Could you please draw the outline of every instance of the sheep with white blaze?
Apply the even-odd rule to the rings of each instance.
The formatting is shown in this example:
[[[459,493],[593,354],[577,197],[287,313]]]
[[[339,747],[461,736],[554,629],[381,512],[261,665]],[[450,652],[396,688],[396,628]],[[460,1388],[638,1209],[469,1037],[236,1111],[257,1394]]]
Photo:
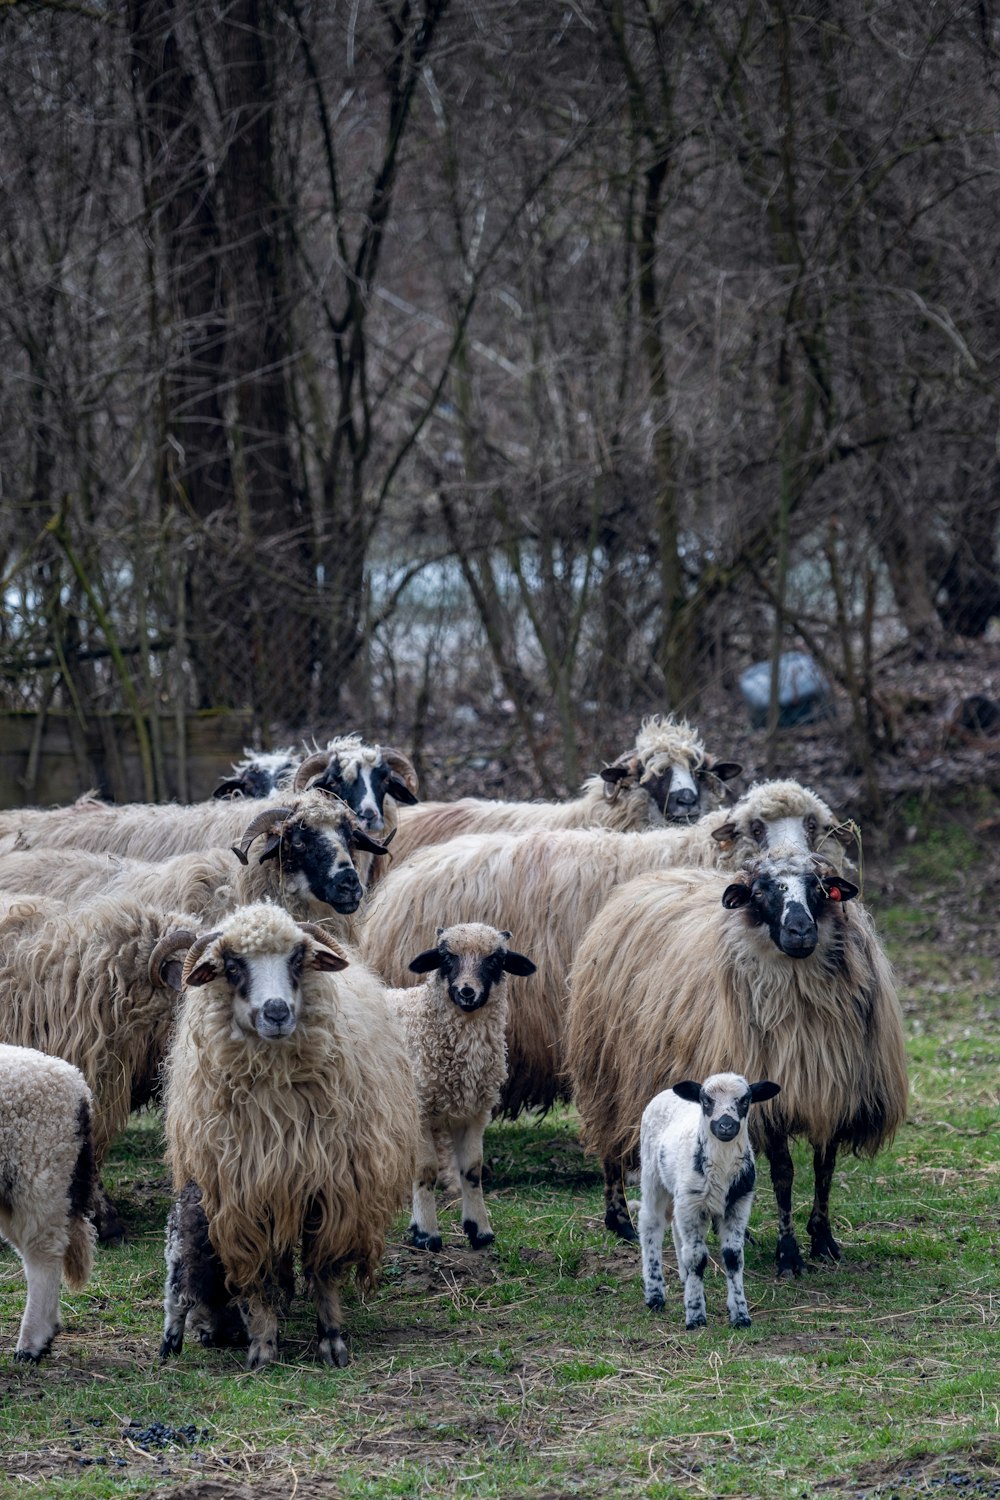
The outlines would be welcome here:
[[[420,783],[415,768],[405,753],[395,747],[367,744],[358,733],[336,737],[302,761],[293,779],[293,790],[301,790],[308,786],[317,787],[343,799],[371,834],[386,843],[398,835],[400,808],[415,806]],[[387,862],[362,857],[358,867],[366,887],[384,873]]]
[[[235,1303],[249,1335],[248,1369],[261,1368],[277,1356],[279,1319],[291,1290],[294,1255],[298,1249],[315,1308],[320,1356],[328,1365],[345,1365],[349,1356],[342,1334],[340,1289],[353,1268],[362,1289],[372,1286],[384,1251],[386,1233],[412,1182],[419,1121],[412,1072],[399,1026],[389,1012],[381,983],[327,934],[310,924],[298,924],[278,906],[263,904],[240,908],[189,949],[183,972],[184,1002],[166,1070],[166,1137],[174,1187],[182,1194],[168,1227],[163,1356],[180,1352],[189,1314],[204,1341],[214,1338]]]
[[[717,872],[682,870],[647,875],[622,887],[603,908],[579,944],[570,977],[566,1054],[584,1145],[604,1162],[606,1225],[624,1238],[635,1238],[624,1201],[622,1174],[633,1166],[641,1109],[667,1078],[696,1078],[736,1069],[746,1076],[780,1080],[781,1095],[752,1112],[751,1135],[768,1156],[779,1215],[778,1274],[799,1274],[804,1266],[792,1225],[792,1164],[788,1139],[804,1134],[813,1146],[815,1194],[808,1226],[813,1256],[840,1259],[829,1217],[830,1188],[839,1147],[872,1156],[892,1138],[906,1114],[907,1082],[902,1017],[891,968],[854,884],[812,856],[777,852],[750,864],[736,879]]]
[[[472,798],[422,803],[419,807],[400,812],[398,834],[393,850],[393,868],[418,850],[471,833],[522,832],[600,827],[626,832],[693,821],[729,795],[724,783],[740,774],[739,764],[718,761],[708,753],[696,730],[683,720],[654,716],[643,720],[633,748],[587,779],[579,795],[567,801],[509,801]],[[386,876],[388,866],[380,867],[379,878]]]
[[[91,1126],[91,1094],[80,1071],[62,1060],[29,1048],[0,1045],[0,1233],[15,1249],[22,1262],[27,1283],[27,1297],[15,1353],[17,1360],[37,1362],[48,1352],[59,1327],[59,1292],[62,1278],[72,1290],[85,1286],[92,1268],[94,1229],[89,1217],[95,1188],[95,1168]]]
[[[437,944],[410,961],[410,971],[431,976],[422,986],[387,991],[389,1004],[402,1023],[415,1076],[421,1119],[420,1141],[412,1197],[411,1241],[418,1247],[434,1251],[442,1249],[433,1190],[441,1156],[446,1152],[453,1158],[461,1184],[463,1229],[473,1249],[479,1250],[494,1242],[482,1190],[483,1137],[507,1072],[506,1039],[509,975],[529,976],[536,968],[529,958],[508,948],[511,932],[477,922],[437,928]]]
[[[34,1048],[67,1061],[79,1068],[92,1092],[94,1150],[98,1166],[133,1111],[155,1100],[177,1005],[181,955],[193,939],[192,918],[118,895],[72,906],[46,898],[23,898],[0,914],[0,1041],[15,1046]],[[101,1240],[116,1242],[124,1237],[123,1227],[107,1197],[99,1191],[96,1215]]]
[[[232,774],[221,779],[211,795],[214,799],[231,798],[258,799],[289,788],[302,758],[291,746],[268,752],[244,749],[242,760],[232,764]]]
[[[748,1129],[749,1106],[775,1097],[780,1086],[768,1080],[751,1083],[737,1073],[719,1073],[700,1083],[687,1079],[656,1095],[643,1110],[640,1129],[641,1195],[639,1230],[646,1306],[655,1311],[665,1306],[662,1247],[669,1214],[678,1272],[683,1289],[686,1328],[692,1329],[706,1324],[704,1276],[708,1261],[707,1232],[711,1226],[719,1237],[727,1284],[727,1304],[730,1323],[738,1328],[752,1325],[743,1282],[744,1244],[753,1201],[756,1173]]]
[[[348,941],[356,935],[350,918],[362,902],[364,891],[357,864],[362,855],[384,856],[388,847],[372,838],[362,823],[340,799],[318,790],[291,797],[285,806],[269,807],[249,817],[238,845],[230,849],[194,851],[159,861],[143,861],[69,848],[55,853],[44,848],[0,854],[0,890],[41,891],[75,900],[118,893],[164,907],[196,914],[209,924],[236,907],[267,899],[280,901],[297,919],[332,920],[336,935]],[[248,853],[262,839],[257,859]]]
[[[793,781],[764,782],[743,795],[732,808],[711,813],[689,827],[622,833],[601,829],[470,835],[416,852],[376,886],[369,900],[361,938],[363,955],[391,986],[406,984],[405,958],[446,913],[451,922],[482,921],[513,929],[537,965],[537,978],[513,998],[509,1013],[508,1042],[509,1072],[502,1096],[503,1111],[512,1116],[525,1108],[547,1108],[568,1092],[563,1060],[567,976],[577,944],[591,921],[618,886],[648,871],[694,864],[738,870],[747,857],[773,845],[777,829],[785,841],[793,835],[803,852],[829,843],[837,820],[822,798]]]

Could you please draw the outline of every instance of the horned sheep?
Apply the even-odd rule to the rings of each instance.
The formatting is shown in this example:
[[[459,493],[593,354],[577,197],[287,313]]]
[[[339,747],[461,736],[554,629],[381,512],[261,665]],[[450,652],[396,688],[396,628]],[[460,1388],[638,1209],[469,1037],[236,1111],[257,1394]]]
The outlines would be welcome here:
[[[0,854],[0,890],[39,891],[77,901],[120,892],[151,904],[197,914],[206,925],[238,906],[268,899],[277,900],[297,918],[331,921],[336,935],[348,941],[355,937],[351,914],[357,910],[365,892],[355,863],[364,855],[384,855],[387,847],[371,838],[363,824],[340,799],[316,790],[291,797],[283,807],[268,807],[251,818],[233,850],[212,849],[173,856],[161,862],[143,861],[70,848],[54,853],[44,848]],[[259,838],[264,840],[258,859],[248,860],[248,853]]]
[[[700,1083],[687,1079],[656,1095],[643,1110],[640,1130],[641,1194],[639,1229],[646,1305],[653,1311],[665,1307],[662,1249],[668,1213],[671,1219],[677,1269],[683,1289],[686,1328],[691,1329],[706,1325],[704,1275],[708,1260],[706,1233],[710,1223],[719,1237],[727,1282],[727,1304],[730,1323],[738,1328],[752,1325],[743,1282],[744,1241],[752,1207],[756,1174],[747,1121],[750,1106],[776,1096],[780,1086],[766,1079],[752,1084],[736,1073],[719,1073]]]
[[[715,811],[687,828],[616,833],[603,829],[467,836],[416,853],[374,888],[360,937],[363,954],[390,986],[406,983],[405,956],[445,912],[453,922],[482,920],[517,931],[538,967],[537,979],[511,1003],[508,1030],[509,1075],[501,1098],[504,1111],[511,1116],[528,1107],[547,1108],[568,1092],[562,1060],[567,975],[578,940],[616,887],[648,871],[680,865],[702,865],[738,869],[747,856],[794,837],[803,851],[829,845],[837,822],[827,804],[815,794],[792,780],[761,783],[742,796],[732,809]]]
[[[263,904],[241,908],[190,948],[184,966],[184,1003],[167,1070],[166,1137],[174,1186],[182,1194],[168,1227],[163,1356],[180,1352],[189,1313],[206,1343],[222,1332],[229,1302],[237,1304],[249,1337],[248,1368],[260,1368],[276,1358],[279,1315],[290,1291],[297,1247],[316,1310],[320,1357],[329,1365],[347,1364],[339,1292],[352,1268],[362,1289],[372,1285],[382,1258],[387,1230],[412,1181],[419,1126],[413,1078],[400,1029],[391,1016],[380,981],[317,927],[297,924],[278,906]]]
[[[646,875],[622,887],[593,921],[578,947],[571,974],[565,1051],[584,1144],[604,1162],[607,1226],[627,1239],[635,1237],[622,1196],[622,1174],[633,1164],[642,1107],[666,1080],[703,1077],[728,1070],[781,1082],[781,1096],[755,1110],[750,1133],[767,1154],[779,1213],[778,1274],[799,1274],[804,1266],[791,1222],[792,1166],[788,1138],[805,1134],[814,1149],[815,1195],[808,1226],[813,1256],[840,1259],[829,1221],[829,1194],[839,1146],[871,1156],[891,1139],[906,1115],[907,1083],[902,1018],[891,969],[855,885],[813,856],[775,851],[736,876],[685,869]]]
[[[412,1195],[411,1243],[434,1252],[442,1248],[434,1197],[434,1186],[442,1154],[451,1157],[461,1184],[463,1229],[473,1249],[483,1249],[494,1241],[482,1192],[483,1136],[507,1073],[506,1032],[508,1005],[508,975],[530,976],[536,967],[529,959],[507,947],[512,933],[477,922],[437,928],[437,945],[417,955],[408,966],[413,973],[431,975],[421,986],[387,991],[388,1002],[403,1025],[415,1077],[421,1117],[420,1142]]]
[[[725,783],[739,774],[740,765],[716,760],[707,752],[697,731],[685,721],[657,715],[643,720],[634,747],[586,781],[579,795],[569,801],[512,801],[466,798],[451,802],[425,802],[415,809],[401,811],[393,856],[393,868],[415,851],[467,834],[603,827],[624,832],[694,820],[726,797]],[[377,879],[386,876],[387,866],[381,866]]]
[[[37,1049],[69,1061],[81,1071],[94,1096],[93,1129],[95,1158],[99,1168],[111,1142],[126,1125],[131,1111],[154,1100],[177,1005],[180,968],[177,956],[193,940],[192,918],[151,907],[121,895],[72,906],[48,898],[24,898],[10,903],[0,918],[0,1042]],[[115,1242],[123,1237],[123,1228],[110,1202],[99,1192],[96,1218],[101,1239]]]
[[[92,1268],[94,1229],[89,1217],[96,1183],[91,1124],[92,1095],[80,1071],[62,1060],[31,1049],[0,1044],[0,1234],[14,1247],[22,1262],[28,1287],[15,1355],[18,1360],[37,1362],[48,1352],[59,1327],[59,1291],[62,1277],[70,1288],[78,1291],[86,1284]]]

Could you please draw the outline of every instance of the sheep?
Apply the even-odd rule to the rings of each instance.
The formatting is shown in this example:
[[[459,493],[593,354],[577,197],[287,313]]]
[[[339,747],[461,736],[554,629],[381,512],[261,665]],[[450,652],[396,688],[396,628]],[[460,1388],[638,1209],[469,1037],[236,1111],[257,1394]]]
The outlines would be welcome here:
[[[736,876],[692,869],[644,875],[619,889],[594,920],[578,945],[569,981],[566,1059],[585,1147],[603,1160],[607,1227],[624,1238],[635,1239],[622,1194],[622,1172],[633,1165],[640,1110],[667,1077],[701,1077],[737,1067],[747,1076],[780,1079],[781,1097],[755,1111],[750,1134],[767,1155],[779,1212],[778,1274],[800,1274],[804,1265],[791,1223],[792,1165],[787,1138],[804,1134],[814,1147],[815,1196],[808,1227],[813,1257],[841,1258],[829,1223],[829,1194],[839,1145],[870,1156],[890,1140],[906,1116],[907,1082],[902,1018],[891,969],[855,885],[813,856],[775,850]]]
[[[619,834],[600,829],[464,837],[418,852],[374,888],[360,934],[363,955],[391,986],[405,984],[405,954],[413,950],[418,934],[430,930],[443,912],[454,922],[480,920],[516,930],[538,966],[538,977],[510,1006],[508,1034],[509,1074],[502,1096],[503,1111],[510,1116],[530,1107],[548,1108],[568,1091],[562,1063],[566,976],[578,941],[614,888],[646,871],[683,864],[706,864],[738,869],[748,853],[759,853],[778,828],[786,840],[794,830],[804,851],[827,842],[836,821],[824,801],[793,781],[763,783],[744,795],[730,811],[719,810],[687,828]]]
[[[214,799],[233,798],[258,799],[289,788],[294,774],[302,759],[291,746],[271,752],[254,751],[244,748],[242,760],[232,764],[232,775],[222,778],[212,793]]]
[[[55,854],[44,848],[0,854],[0,888],[24,891],[39,890],[74,900],[121,891],[147,903],[198,914],[205,923],[211,923],[236,906],[276,898],[297,918],[330,919],[331,910],[339,915],[333,925],[338,936],[351,941],[355,931],[350,918],[362,901],[364,890],[354,862],[362,851],[366,856],[385,855],[388,846],[375,841],[345,803],[323,791],[312,790],[290,798],[285,806],[266,808],[246,823],[240,843],[231,850],[192,851],[156,863],[68,848]],[[260,837],[266,838],[259,860],[249,863],[247,850]]]
[[[292,788],[299,790],[307,786],[318,787],[342,798],[366,826],[370,834],[377,835],[386,843],[398,834],[399,807],[416,805],[419,786],[417,773],[410,759],[395,747],[366,744],[357,733],[329,739],[324,749],[315,751],[302,762],[295,774]],[[386,867],[386,862],[363,857],[359,861],[359,874],[366,887],[378,879]]]
[[[91,1123],[92,1094],[79,1070],[62,1060],[29,1048],[0,1045],[0,1233],[15,1249],[23,1263],[27,1285],[27,1297],[14,1358],[37,1363],[48,1352],[59,1329],[59,1291],[62,1276],[73,1290],[81,1290],[91,1275],[95,1229],[89,1217],[96,1182]]]
[[[153,908],[120,894],[73,906],[43,898],[22,898],[0,913],[0,1041],[61,1057],[79,1068],[94,1096],[93,1129],[95,1158],[99,1168],[111,1142],[125,1126],[131,1112],[154,1099],[176,1007],[181,968],[176,955],[193,941],[192,917]],[[117,1243],[125,1236],[121,1222],[106,1196],[99,1192],[96,1216],[100,1239]]]
[[[433,976],[419,986],[387,991],[388,1002],[403,1025],[416,1082],[421,1121],[420,1142],[412,1195],[411,1243],[434,1252],[442,1248],[433,1196],[440,1158],[447,1153],[457,1167],[461,1185],[463,1229],[474,1251],[494,1243],[482,1191],[483,1135],[506,1075],[507,974],[530,976],[536,967],[528,958],[507,948],[511,933],[477,922],[437,928],[437,945],[417,955],[408,966],[413,973]]]
[[[683,1288],[686,1329],[690,1330],[707,1324],[704,1277],[708,1259],[706,1233],[710,1223],[719,1237],[727,1282],[727,1304],[730,1322],[735,1328],[752,1326],[743,1283],[744,1243],[752,1206],[756,1174],[747,1121],[750,1105],[775,1097],[780,1086],[766,1079],[752,1084],[736,1073],[718,1073],[700,1083],[687,1079],[656,1095],[643,1110],[640,1130],[641,1198],[639,1222],[645,1301],[650,1310],[662,1310],[665,1304],[662,1251],[668,1212],[671,1218],[678,1273]]]
[[[412,1182],[419,1118],[412,1074],[401,1032],[385,1002],[381,982],[320,929],[295,921],[277,905],[259,904],[240,908],[190,948],[183,966],[184,1002],[166,1070],[166,1151],[175,1187],[188,1201],[171,1216],[161,1357],[181,1352],[187,1316],[193,1312],[203,1342],[215,1338],[231,1300],[238,1306],[249,1338],[247,1368],[257,1370],[276,1359],[279,1314],[291,1289],[293,1256],[298,1246],[316,1310],[320,1358],[330,1366],[348,1363],[338,1292],[353,1266],[362,1289],[374,1284],[388,1229]]]
[[[685,721],[656,715],[642,721],[634,748],[586,780],[578,797],[564,802],[491,800],[466,798],[451,802],[426,802],[413,811],[400,811],[398,835],[393,850],[393,868],[416,850],[470,833],[523,832],[601,827],[624,832],[695,820],[727,790],[723,784],[737,776],[742,768],[736,763],[716,761],[707,752],[697,732]],[[383,865],[376,878],[383,878],[387,871]]]

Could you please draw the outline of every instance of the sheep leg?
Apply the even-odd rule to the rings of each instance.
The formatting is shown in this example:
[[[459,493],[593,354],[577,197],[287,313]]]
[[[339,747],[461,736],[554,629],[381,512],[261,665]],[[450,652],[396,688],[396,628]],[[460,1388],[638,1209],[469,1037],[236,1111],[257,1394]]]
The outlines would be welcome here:
[[[263,1294],[256,1292],[240,1301],[240,1311],[247,1330],[249,1345],[246,1367],[249,1371],[261,1369],[276,1360],[278,1347],[278,1315],[270,1300]]]
[[[786,1135],[768,1131],[765,1137],[764,1149],[768,1159],[773,1187],[778,1211],[778,1240],[776,1254],[778,1277],[800,1276],[805,1266],[795,1235],[792,1220],[792,1192],[794,1169]]]
[[[57,1250],[33,1248],[21,1251],[27,1283],[27,1299],[21,1323],[15,1356],[15,1360],[37,1362],[48,1352],[59,1327],[59,1296],[63,1250],[61,1246]]]
[[[727,1306],[731,1325],[735,1327],[750,1327],[752,1322],[744,1289],[744,1248],[746,1228],[752,1202],[752,1193],[739,1202],[724,1220],[720,1237],[722,1256],[727,1282]]]
[[[339,1294],[340,1277],[329,1266],[309,1272],[310,1289],[317,1315],[318,1354],[329,1367],[345,1367],[349,1362],[349,1352],[342,1336],[342,1312]]]
[[[833,1236],[829,1220],[829,1200],[838,1147],[834,1142],[822,1147],[814,1146],[814,1203],[807,1226],[811,1239],[811,1252],[814,1257],[839,1261],[842,1253],[840,1246]]]
[[[115,1207],[104,1188],[103,1184],[99,1179],[94,1196],[94,1221],[99,1241],[110,1246],[119,1246],[126,1241],[126,1231]]]
[[[473,1250],[481,1250],[494,1243],[495,1236],[490,1226],[482,1188],[483,1148],[483,1135],[489,1116],[485,1111],[473,1120],[452,1127],[452,1136],[462,1189],[463,1229]]]
[[[416,1173],[413,1184],[411,1222],[409,1228],[410,1241],[414,1246],[434,1252],[442,1250],[442,1241],[438,1228],[436,1205],[434,1193],[438,1167],[437,1154],[433,1135],[428,1125],[422,1123],[417,1155]]]
[[[668,1195],[655,1171],[643,1174],[638,1222],[638,1236],[641,1247],[645,1304],[652,1311],[662,1310],[665,1304],[665,1288],[662,1259],[662,1249],[670,1203]]]
[[[639,1238],[628,1210],[624,1179],[625,1164],[621,1158],[608,1157],[603,1160],[605,1206],[605,1226],[613,1233],[624,1240],[634,1242]]]
[[[706,1238],[708,1219],[703,1209],[692,1207],[691,1211],[679,1217],[676,1202],[671,1224],[679,1274],[684,1290],[685,1327],[690,1330],[706,1325],[707,1319],[704,1285],[704,1275],[709,1260]]]

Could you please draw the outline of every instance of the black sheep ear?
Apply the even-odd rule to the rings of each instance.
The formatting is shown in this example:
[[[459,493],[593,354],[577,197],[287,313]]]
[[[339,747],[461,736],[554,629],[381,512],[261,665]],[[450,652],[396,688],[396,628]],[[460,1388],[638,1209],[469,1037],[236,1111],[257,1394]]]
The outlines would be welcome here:
[[[709,774],[724,782],[734,779],[742,773],[743,768],[740,763],[730,762],[720,762],[712,764],[707,764],[704,769]]]
[[[403,805],[412,806],[418,805],[419,799],[398,777],[391,776],[386,784],[386,791],[394,800]]]
[[[845,902],[851,900],[859,894],[859,887],[846,879],[838,877],[831,877],[824,881],[824,887],[827,899],[834,902]]]
[[[435,949],[426,950],[416,956],[409,966],[410,971],[418,974],[427,972],[441,968],[443,960],[439,950]]]
[[[775,1097],[780,1091],[780,1085],[771,1081],[764,1080],[750,1084],[751,1103],[760,1103]]]
[[[672,1091],[679,1097],[688,1102],[700,1104],[702,1089],[701,1084],[692,1080],[686,1080],[672,1086]]]
[[[216,799],[228,798],[243,795],[245,791],[244,781],[240,778],[228,778],[221,781],[212,793],[212,797]]]
[[[352,847],[377,855],[384,855],[388,853],[387,844],[378,842],[362,830],[358,828],[352,828],[350,835],[350,842]]]
[[[536,965],[525,956],[513,951],[508,951],[504,954],[503,967],[506,972],[514,975],[527,976],[536,972]]]
[[[739,881],[727,887],[722,896],[722,906],[727,909],[737,909],[748,905],[751,899],[751,892],[748,886]]]
[[[259,864],[277,856],[279,851],[281,840],[280,833],[270,836],[259,857]]]
[[[613,786],[625,779],[631,774],[629,766],[615,765],[610,765],[602,768],[599,774],[606,784]]]

